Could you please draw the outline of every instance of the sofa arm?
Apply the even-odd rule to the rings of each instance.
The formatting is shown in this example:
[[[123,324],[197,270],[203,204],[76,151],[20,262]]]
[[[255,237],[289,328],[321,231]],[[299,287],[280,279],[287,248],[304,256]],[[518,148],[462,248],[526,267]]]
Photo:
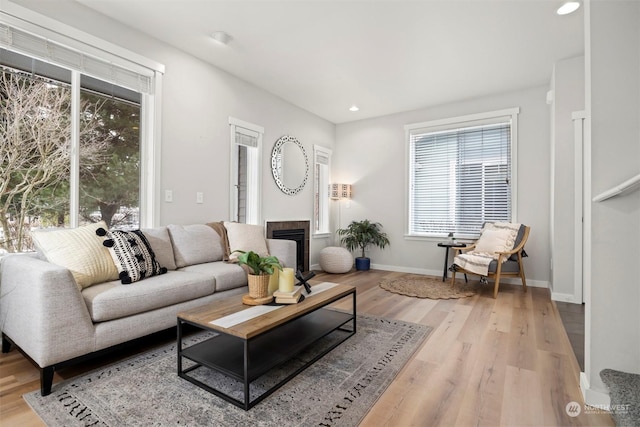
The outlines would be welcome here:
[[[267,244],[270,255],[276,256],[283,266],[291,268],[296,269],[297,265],[297,244],[294,240],[276,239],[267,239]]]
[[[37,258],[31,254],[14,254],[0,257],[0,329],[36,363],[43,368],[93,351],[95,346],[94,329],[88,310],[71,272],[67,269]]]

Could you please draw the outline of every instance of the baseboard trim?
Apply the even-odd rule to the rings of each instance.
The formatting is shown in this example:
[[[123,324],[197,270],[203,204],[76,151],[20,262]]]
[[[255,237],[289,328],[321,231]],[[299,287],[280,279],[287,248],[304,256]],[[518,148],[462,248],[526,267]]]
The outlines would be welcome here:
[[[428,275],[438,277],[442,277],[442,270],[432,270],[393,266],[378,264],[372,264],[371,268],[380,270]],[[526,278],[527,286],[545,288],[549,288],[550,284],[549,281],[534,280]],[[503,278],[500,282],[516,285],[521,285],[520,279],[511,277],[507,278]]]
[[[443,271],[441,270],[431,270],[419,268],[408,267],[377,264],[372,263],[370,268],[379,270],[388,271],[417,274],[428,275],[438,277],[442,277]]]
[[[551,295],[551,299],[555,301],[565,302],[570,303],[578,304],[582,304],[582,301],[578,301],[578,300],[574,294],[569,294],[554,292],[552,290]]]
[[[580,374],[580,386],[585,404],[586,405],[595,407],[600,408],[609,408],[610,404],[610,397],[607,393],[597,390],[591,389],[586,373],[582,372]]]
[[[372,263],[370,268],[378,270],[426,275],[438,277],[442,277],[443,270],[433,270],[418,268],[396,266]],[[545,288],[549,288],[550,285],[548,281],[544,281],[527,279],[527,286]],[[516,285],[521,285],[521,281],[516,278],[503,278],[500,282]],[[317,263],[310,266],[311,270],[315,270],[322,271],[322,269]],[[450,272],[448,276],[450,279]]]

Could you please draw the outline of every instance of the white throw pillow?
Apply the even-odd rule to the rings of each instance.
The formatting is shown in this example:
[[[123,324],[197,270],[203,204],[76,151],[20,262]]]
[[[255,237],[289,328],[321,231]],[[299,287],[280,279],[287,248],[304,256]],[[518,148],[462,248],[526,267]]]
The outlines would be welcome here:
[[[238,257],[241,254],[233,251],[241,250],[246,252],[251,250],[261,256],[269,256],[266,240],[264,236],[264,227],[259,225],[255,225],[231,222],[224,222],[228,237],[230,253],[229,259],[234,262]]]
[[[108,250],[103,244],[104,238],[96,235],[96,229],[106,227],[105,221],[72,229],[42,230],[32,232],[32,237],[36,245],[49,262],[66,268],[70,270],[79,288],[82,289],[92,285],[118,279],[118,271]]]
[[[479,252],[490,253],[510,251],[512,248],[513,241],[511,240],[512,232],[507,229],[486,228],[483,232],[476,244],[475,252]]]

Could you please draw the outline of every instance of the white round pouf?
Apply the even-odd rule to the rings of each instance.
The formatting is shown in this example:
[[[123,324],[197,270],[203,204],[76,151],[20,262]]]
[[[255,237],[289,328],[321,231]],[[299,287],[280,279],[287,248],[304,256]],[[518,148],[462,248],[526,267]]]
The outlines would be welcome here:
[[[353,265],[353,256],[348,250],[342,247],[325,247],[320,252],[320,256],[319,263],[322,270],[328,273],[345,273],[350,271]]]

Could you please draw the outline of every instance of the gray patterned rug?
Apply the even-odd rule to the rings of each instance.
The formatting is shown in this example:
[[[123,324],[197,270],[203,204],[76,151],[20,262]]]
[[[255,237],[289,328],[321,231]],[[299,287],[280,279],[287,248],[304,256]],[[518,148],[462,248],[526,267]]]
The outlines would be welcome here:
[[[280,426],[356,426],[433,329],[427,326],[362,315],[357,315],[357,333],[301,373],[249,411],[242,410],[178,377],[176,373],[176,344],[170,344],[78,377],[55,384],[50,396],[42,397],[38,391],[22,396],[48,426],[54,426]],[[210,369],[200,368],[195,371],[205,381],[232,393],[239,391],[240,384],[215,374]],[[284,375],[279,371],[264,375],[252,385],[252,393],[257,393],[273,381],[272,375]],[[186,338],[188,344],[196,343],[210,336],[206,333],[199,333]],[[310,355],[303,354],[287,368],[294,367]],[[331,345],[327,339],[317,345]]]

